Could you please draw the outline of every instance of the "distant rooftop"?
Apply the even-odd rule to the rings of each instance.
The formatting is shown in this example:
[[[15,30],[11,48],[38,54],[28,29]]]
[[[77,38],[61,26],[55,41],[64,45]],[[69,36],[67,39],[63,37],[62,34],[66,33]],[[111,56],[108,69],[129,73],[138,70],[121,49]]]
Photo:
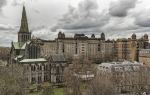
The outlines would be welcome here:
[[[98,70],[102,71],[106,72],[105,71],[107,72],[118,71],[116,72],[120,71],[118,72],[129,71],[135,71],[140,70],[140,67],[144,65],[142,63],[134,62],[133,63],[128,61],[123,61],[125,62],[116,62],[104,63],[100,64],[97,68],[98,68]]]
[[[125,61],[123,62],[116,62],[104,63],[100,64],[102,65],[106,65],[104,66],[108,65],[109,66],[114,65],[118,66],[116,65],[136,65],[136,64],[140,65],[143,64],[138,62],[134,61],[136,62]]]

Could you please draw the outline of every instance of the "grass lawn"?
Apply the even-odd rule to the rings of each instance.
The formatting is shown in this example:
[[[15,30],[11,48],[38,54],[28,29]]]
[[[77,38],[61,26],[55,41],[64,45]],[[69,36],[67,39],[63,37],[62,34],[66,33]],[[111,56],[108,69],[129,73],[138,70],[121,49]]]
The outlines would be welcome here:
[[[64,88],[57,88],[55,89],[54,90],[54,95],[64,95]]]
[[[42,95],[39,93],[29,93],[31,94],[27,94],[30,95]]]
[[[54,91],[54,95],[64,95],[64,88],[55,88]],[[28,94],[29,95],[42,95],[42,93],[40,92],[37,92]]]

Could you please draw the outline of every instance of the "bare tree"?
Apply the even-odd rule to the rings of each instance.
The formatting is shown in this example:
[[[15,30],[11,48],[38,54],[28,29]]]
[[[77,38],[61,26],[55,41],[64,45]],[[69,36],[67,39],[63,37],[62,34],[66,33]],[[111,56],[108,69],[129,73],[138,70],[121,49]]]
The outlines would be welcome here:
[[[26,89],[28,85],[28,84],[25,77],[24,76],[24,71],[22,66],[16,65],[11,66],[13,65],[5,67],[0,67],[0,77],[1,75],[0,80],[0,95],[26,95]]]
[[[115,91],[114,86],[111,80],[111,75],[107,73],[106,75],[101,74],[96,76],[94,80],[91,80],[93,81],[89,84],[89,88],[87,90],[87,95],[115,95]]]
[[[117,90],[117,93],[124,93],[133,94],[131,95],[135,94],[142,95],[144,92],[148,94],[150,90],[150,75],[149,71],[150,73],[150,68],[146,66],[143,66],[139,67],[136,71],[135,69],[131,71],[115,72],[116,71],[111,72],[112,76],[111,75],[111,80],[115,87],[115,88],[119,88]]]
[[[88,76],[93,75],[95,75],[96,72],[94,67],[95,67],[90,60],[89,60],[85,58],[79,57],[81,58],[77,58],[73,60],[73,64],[71,64],[65,69],[64,76],[66,87],[65,91],[65,95],[79,95],[83,94],[86,90],[88,88],[86,88],[87,86],[85,85],[89,85],[88,84],[90,80],[91,82],[92,78]]]
[[[131,83],[133,83],[132,86],[133,87],[132,92],[137,93],[135,94],[142,95],[145,91],[145,93],[149,94],[150,90],[150,80],[149,82],[150,78],[150,76],[149,78],[150,74],[149,71],[150,73],[150,68],[146,66],[142,66],[144,67],[140,67],[140,68],[136,73],[134,77],[132,75],[131,80],[132,78],[131,82],[132,81]]]
[[[66,87],[65,90],[65,95],[81,95],[80,86],[80,82],[79,78],[78,78],[74,76],[74,72],[72,68],[67,68],[64,73],[64,78]]]

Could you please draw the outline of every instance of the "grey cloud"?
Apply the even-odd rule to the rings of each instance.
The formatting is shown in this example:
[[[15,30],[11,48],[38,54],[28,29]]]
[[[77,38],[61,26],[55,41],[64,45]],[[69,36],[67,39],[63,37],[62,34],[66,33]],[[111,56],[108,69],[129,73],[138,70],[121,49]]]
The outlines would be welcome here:
[[[148,34],[150,37],[150,31],[149,33],[150,29],[149,27],[144,28],[146,27],[142,28],[140,28],[132,30],[120,30],[122,31],[118,30],[107,32],[105,32],[107,38],[112,39],[123,38],[127,38],[131,37],[131,36],[134,32],[137,36],[137,38],[141,38],[144,34]],[[141,31],[142,31],[142,32],[141,33]]]
[[[25,4],[26,3],[30,3],[28,2],[24,0],[13,0],[11,4],[14,6],[21,6]],[[37,9],[33,7],[32,6],[32,10],[36,13],[40,13],[41,12]],[[32,2],[31,3],[34,3],[38,1],[39,0],[27,0]]]
[[[14,6],[20,6],[21,4],[21,6],[27,2],[31,1],[32,2],[39,1],[37,0],[13,0],[11,4]]]
[[[127,16],[129,10],[135,7],[136,5],[137,0],[119,0],[115,2],[113,2],[110,4],[109,13],[109,14],[116,17],[123,17]]]
[[[12,41],[16,41],[17,39],[17,34],[18,26],[9,25],[1,24],[0,25],[0,45],[3,46],[8,46],[12,45],[10,44]]]
[[[47,39],[51,39],[51,40],[55,39],[56,35],[57,37],[57,32],[53,33],[55,32],[50,31],[50,28],[45,26],[40,26],[42,27],[38,26],[40,27],[36,27],[32,29],[32,34],[37,37],[40,38],[47,40]]]
[[[25,0],[13,0],[12,3],[13,6],[23,5],[24,1]]]
[[[0,11],[1,11],[3,7],[7,4],[7,1],[5,0],[0,0]]]
[[[2,24],[0,24],[0,30],[14,30],[17,26],[8,25]]]
[[[80,2],[78,6],[78,8],[75,8],[71,6],[69,6],[69,10],[68,13],[67,13],[60,19],[59,20],[57,24],[51,28],[52,31],[56,31],[57,29],[74,30],[88,29],[95,28],[99,28],[105,25],[109,20],[109,15],[106,13],[101,14],[101,13],[98,12],[98,6],[96,0],[85,0],[81,2]]]
[[[10,47],[12,41],[17,41],[17,34],[19,30],[19,27],[21,26],[15,25],[7,24],[9,25],[5,24],[0,24],[0,46],[7,46],[8,47],[9,46]]]
[[[143,27],[150,27],[150,10],[145,10],[141,12],[140,12],[135,15],[135,24],[140,26]]]
[[[12,41],[17,41],[17,34],[16,30],[12,31],[8,30],[0,30],[1,35],[0,36],[0,45],[3,46],[9,46],[10,47]]]
[[[41,12],[37,9],[34,9],[34,12],[38,14]]]
[[[29,31],[37,31],[42,30],[48,28],[46,26],[42,25],[38,26],[32,26],[31,30]]]
[[[135,30],[139,28],[139,26],[135,25],[134,18],[130,17],[125,17],[123,18],[111,18],[108,24],[103,27],[102,28],[103,31],[111,31],[109,32],[114,31],[121,31],[119,32],[117,33],[119,33],[122,31],[128,30],[127,31],[131,30]]]
[[[136,20],[136,24],[143,27],[150,27],[150,18],[143,18]]]

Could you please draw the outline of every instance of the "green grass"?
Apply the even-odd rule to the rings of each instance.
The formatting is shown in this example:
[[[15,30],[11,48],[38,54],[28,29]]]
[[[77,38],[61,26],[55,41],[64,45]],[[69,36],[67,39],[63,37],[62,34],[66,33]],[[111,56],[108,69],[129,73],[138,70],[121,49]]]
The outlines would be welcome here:
[[[64,95],[64,88],[54,88],[54,95]],[[42,92],[36,92],[34,93],[30,93],[27,95],[42,95]]]
[[[27,94],[30,95],[41,95],[41,93],[29,93],[31,94]]]
[[[54,95],[64,95],[64,88],[55,88],[54,91]]]

